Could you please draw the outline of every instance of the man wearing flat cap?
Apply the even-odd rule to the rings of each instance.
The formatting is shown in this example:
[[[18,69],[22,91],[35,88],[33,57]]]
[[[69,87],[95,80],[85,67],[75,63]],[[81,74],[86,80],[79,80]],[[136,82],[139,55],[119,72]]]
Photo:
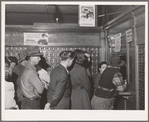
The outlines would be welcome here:
[[[40,109],[40,105],[41,95],[42,94],[44,89],[44,85],[43,82],[41,82],[40,78],[39,80],[38,73],[36,71],[35,65],[37,65],[41,59],[40,56],[43,54],[41,53],[40,52],[38,47],[33,48],[35,49],[29,50],[27,52],[26,58],[27,62],[28,63],[26,63],[24,71],[22,72],[21,79],[21,87],[24,98],[21,105],[21,109]]]
[[[119,91],[124,91],[126,87],[126,82],[123,81],[123,78],[121,73],[120,72],[120,67],[126,64],[125,63],[118,55],[112,55],[110,59],[110,63],[107,69],[105,69],[100,78],[97,90],[95,91],[95,95],[92,100],[92,104],[93,102],[94,104],[92,109],[105,110],[109,110],[113,109],[113,105],[114,105],[115,98],[118,94]]]

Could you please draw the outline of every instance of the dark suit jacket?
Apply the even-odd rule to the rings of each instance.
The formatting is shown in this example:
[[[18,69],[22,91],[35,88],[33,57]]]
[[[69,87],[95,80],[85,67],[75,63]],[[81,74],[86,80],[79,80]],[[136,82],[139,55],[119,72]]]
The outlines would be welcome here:
[[[47,93],[47,102],[51,104],[50,107],[51,108],[53,109],[54,108],[59,104],[61,104],[62,100],[62,98],[70,98],[70,79],[69,75],[66,70],[65,67],[60,64],[52,70],[50,74],[50,83]]]
[[[19,107],[20,109],[21,105],[21,101],[23,100],[23,95],[21,87],[21,75],[25,68],[22,64],[18,64],[18,66],[17,64],[13,70],[12,74],[12,78],[14,82],[15,88],[15,95],[16,93],[15,97],[17,104]]]

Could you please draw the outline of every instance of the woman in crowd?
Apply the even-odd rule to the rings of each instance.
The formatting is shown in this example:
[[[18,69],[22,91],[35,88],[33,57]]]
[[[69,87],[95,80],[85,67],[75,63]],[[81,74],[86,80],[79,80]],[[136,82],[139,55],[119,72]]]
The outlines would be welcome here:
[[[99,71],[96,75],[94,79],[94,94],[95,92],[98,87],[99,81],[102,74],[105,69],[106,69],[108,65],[104,60],[102,63],[101,61],[98,65],[98,69]],[[92,109],[94,109],[98,108],[98,104],[96,104],[96,96],[94,95],[91,101]]]
[[[91,72],[91,68],[92,62],[90,54],[86,51],[84,51],[85,59],[83,62],[83,66],[86,68],[88,76],[89,76],[89,78],[91,85],[91,97],[92,99],[94,89],[94,85],[93,78]]]
[[[13,82],[15,86],[16,82],[15,84],[16,80],[16,78],[14,74],[14,69],[16,66],[18,62],[17,58],[14,56],[8,56],[7,59],[8,60],[10,64],[9,69],[9,73],[11,76],[11,80],[9,76],[9,80],[8,78],[7,81],[12,82]]]
[[[15,93],[14,86],[15,85],[11,82],[6,81],[9,79],[10,75],[9,69],[10,65],[10,61],[9,63],[8,58],[5,57],[5,109],[18,109],[18,105],[17,105],[15,100],[14,97]]]
[[[83,65],[87,70],[87,72],[90,79],[92,78],[91,71],[90,66],[91,68],[91,57],[89,53],[85,51],[84,50],[85,60],[83,61]]]
[[[98,65],[98,72],[94,78],[94,93],[96,89],[97,89],[100,78],[101,75],[106,68],[107,68],[108,64],[104,61],[102,63],[101,61]]]
[[[91,95],[91,86],[87,72],[86,68],[82,66],[85,59],[85,56],[83,51],[81,50],[76,50],[74,51],[77,57],[76,61],[75,62],[74,66],[70,72],[71,82],[72,87],[71,98],[71,109],[82,109],[80,110],[87,109],[91,109],[91,105],[90,101]]]

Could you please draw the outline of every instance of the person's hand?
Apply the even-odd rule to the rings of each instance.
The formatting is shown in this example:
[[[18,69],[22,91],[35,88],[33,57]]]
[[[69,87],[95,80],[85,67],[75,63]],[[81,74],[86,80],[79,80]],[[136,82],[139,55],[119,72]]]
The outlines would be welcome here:
[[[8,79],[10,74],[9,73],[8,71],[5,71],[5,79],[7,80]]]
[[[127,84],[127,80],[126,79],[124,80],[125,84]]]
[[[50,103],[47,103],[44,108],[44,110],[46,110],[50,109]]]
[[[9,70],[9,74],[12,75],[12,72],[14,68],[16,65],[16,63],[12,62],[11,63],[8,70]]]
[[[48,83],[45,83],[45,88],[48,89],[49,85]]]
[[[126,89],[127,85],[127,80],[124,80],[125,84],[124,82],[124,89]]]
[[[17,111],[19,108],[17,104],[16,107]]]
[[[42,83],[45,89],[48,89],[49,85],[49,84],[42,80]]]

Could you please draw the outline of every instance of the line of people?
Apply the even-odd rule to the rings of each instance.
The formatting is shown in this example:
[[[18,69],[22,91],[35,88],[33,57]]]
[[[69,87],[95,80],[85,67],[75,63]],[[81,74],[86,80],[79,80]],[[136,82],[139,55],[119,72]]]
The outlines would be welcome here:
[[[118,68],[126,63],[117,56],[112,56],[110,60],[110,66],[105,62],[101,62],[98,66],[99,72],[91,82],[92,78],[90,69],[91,61],[89,53],[82,50],[77,49],[73,51],[62,51],[59,56],[60,58],[60,62],[58,66],[51,70],[50,66],[45,60],[42,56],[43,55],[40,51],[38,47],[33,48],[35,49],[28,49],[19,53],[18,58],[18,63],[16,58],[10,56],[5,58],[5,82],[6,80],[5,89],[5,109],[40,109],[51,110],[55,109],[90,110],[90,109],[107,110],[113,109],[114,102],[115,98],[118,94],[119,91],[123,91],[126,87],[127,83],[123,79],[121,74]],[[10,95],[10,89],[6,88],[7,87],[7,83],[11,84],[11,98]],[[15,97],[13,96],[15,91]]]

